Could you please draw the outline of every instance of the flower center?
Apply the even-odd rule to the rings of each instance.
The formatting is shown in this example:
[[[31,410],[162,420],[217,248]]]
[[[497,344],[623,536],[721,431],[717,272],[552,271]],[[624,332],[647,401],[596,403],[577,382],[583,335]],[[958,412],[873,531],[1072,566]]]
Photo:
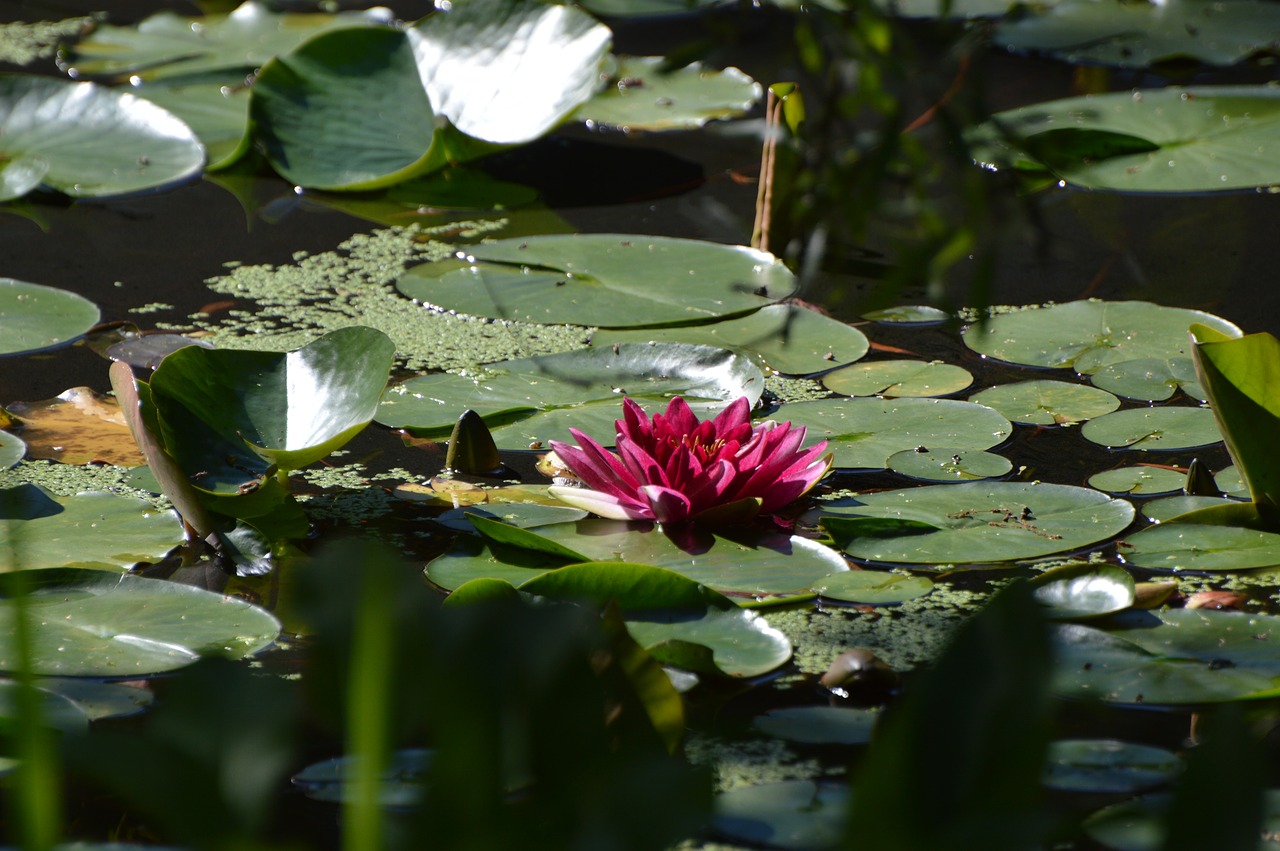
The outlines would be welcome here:
[[[716,458],[724,447],[726,442],[722,439],[716,439],[708,443],[695,434],[687,434],[677,437],[672,437],[667,440],[674,450],[681,445],[687,448],[690,452],[701,464],[705,465]]]

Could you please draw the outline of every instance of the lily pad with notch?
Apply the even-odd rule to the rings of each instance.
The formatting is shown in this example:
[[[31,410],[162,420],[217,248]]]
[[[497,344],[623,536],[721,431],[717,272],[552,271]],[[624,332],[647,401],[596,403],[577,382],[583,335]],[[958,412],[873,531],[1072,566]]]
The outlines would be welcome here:
[[[734,66],[719,70],[706,68],[695,62],[680,68],[666,68],[666,57],[650,56],[614,56],[608,85],[577,109],[573,117],[592,126],[617,128],[627,131],[694,130],[713,120],[741,117],[761,98],[761,86]]]
[[[616,352],[611,348],[582,350],[490,364],[469,374],[438,374],[414,378],[386,390],[377,413],[377,421],[387,426],[410,429],[420,437],[446,437],[463,410],[472,409],[492,427],[563,409],[587,418],[593,409],[598,416],[577,426],[610,445],[614,442],[613,421],[621,417],[621,399],[624,395],[650,407],[665,406],[672,396],[682,395],[700,417],[717,411],[743,395],[754,404],[763,390],[763,375],[750,359],[723,349],[679,343],[621,344]],[[569,440],[567,428],[560,427],[549,436]],[[514,448],[529,448],[527,438],[522,446],[517,436]]]
[[[154,82],[135,88],[135,93],[175,115],[191,128],[204,146],[207,154],[206,170],[213,171],[228,168],[248,152],[251,146],[249,130],[250,88],[241,81],[215,78],[211,79]]]
[[[0,355],[34,353],[66,344],[85,334],[100,318],[99,308],[87,299],[69,291],[8,278],[0,278]]]
[[[1136,566],[1151,569],[1215,571],[1224,570],[1249,570],[1280,565],[1280,533],[1240,525],[1188,522],[1177,517],[1147,528],[1127,537],[1121,553],[1126,562]],[[1230,511],[1248,507],[1238,502],[1222,506]],[[1207,510],[1218,511],[1216,507]]]
[[[1055,553],[1081,549],[1120,533],[1134,518],[1135,510],[1131,504],[1090,489],[1046,483],[978,482],[952,485],[938,485],[860,495],[822,504],[823,524],[835,529],[846,519],[878,518],[913,523],[900,535],[853,536],[843,546],[844,551],[855,558],[871,562],[932,565],[988,563],[1037,558]]]
[[[748,313],[794,294],[797,285],[793,274],[773,255],[750,248],[694,240],[624,234],[574,234],[499,241],[474,246],[464,258],[422,264],[409,269],[396,284],[401,293],[436,308],[504,320],[557,324],[563,323],[610,328],[695,324]]]
[[[842,367],[823,376],[822,382],[830,391],[847,396],[920,397],[943,396],[960,392],[973,382],[973,375],[961,367],[939,361],[889,360],[863,363]]]
[[[272,614],[248,603],[191,586],[128,575],[111,575],[98,571],[67,568],[4,576],[0,584],[0,670],[14,670],[18,657],[11,623],[16,611],[12,598],[19,579],[29,592],[27,605],[40,613],[43,627],[32,634],[31,671],[44,676],[110,677],[129,678],[154,674],[186,666],[206,654],[240,659],[258,652],[274,641],[281,628]]]
[[[1115,449],[1128,449],[1154,451],[1175,451],[1212,445],[1222,440],[1213,412],[1207,408],[1175,406],[1120,410],[1089,420],[1081,429],[1081,435],[1091,442]]]
[[[1186,474],[1175,469],[1144,465],[1133,465],[1106,470],[1095,474],[1088,479],[1089,486],[1111,493],[1122,493],[1145,496],[1160,494],[1169,494],[1182,490],[1186,481]]]
[[[1168,400],[1179,390],[1200,401],[1206,401],[1205,392],[1198,379],[1191,358],[1184,357],[1130,360],[1109,364],[1091,375],[1090,381],[1097,387],[1127,398],[1152,402]]]
[[[927,577],[907,574],[868,570],[846,570],[831,575],[815,583],[812,587],[814,592],[824,599],[864,605],[888,605],[897,604],[926,595],[932,591],[934,582]]]
[[[968,401],[992,407],[1013,422],[1037,425],[1064,425],[1078,422],[1109,413],[1119,408],[1121,402],[1112,393],[1094,387],[1068,382],[1052,380],[1031,380],[994,386],[973,394]]]
[[[958,449],[947,447],[932,447],[921,453],[917,448],[894,453],[888,460],[889,469],[901,475],[928,482],[960,482],[1003,477],[1012,470],[1012,463],[1003,456],[982,450]]]

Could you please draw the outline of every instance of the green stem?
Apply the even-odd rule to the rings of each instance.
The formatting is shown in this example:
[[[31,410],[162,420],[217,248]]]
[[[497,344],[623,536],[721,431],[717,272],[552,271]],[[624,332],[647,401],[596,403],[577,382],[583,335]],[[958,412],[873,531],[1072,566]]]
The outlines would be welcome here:
[[[370,562],[362,572],[362,591],[355,622],[347,698],[347,751],[353,762],[353,781],[344,807],[343,848],[347,851],[380,851],[383,846],[383,814],[380,802],[382,777],[388,760],[389,740],[388,732],[392,658],[395,651],[389,611],[394,607],[390,570],[385,566]]]

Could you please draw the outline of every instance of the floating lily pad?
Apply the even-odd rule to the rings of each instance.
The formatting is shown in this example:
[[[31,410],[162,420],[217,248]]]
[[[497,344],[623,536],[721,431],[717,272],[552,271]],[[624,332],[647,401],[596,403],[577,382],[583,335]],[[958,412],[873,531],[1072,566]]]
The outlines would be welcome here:
[[[906,18],[922,18],[961,19],[995,17],[1003,15],[1013,5],[1007,0],[877,0],[875,5],[883,9],[886,13]]]
[[[598,84],[601,67],[611,45],[611,30],[575,6],[524,3],[517,0],[473,0],[435,12],[407,31],[422,81],[434,109],[465,135],[494,144],[516,144],[532,141],[551,130],[591,97]]]
[[[1280,124],[1280,90],[1270,85],[1155,89],[1082,96],[1024,107],[997,114],[970,136],[976,159],[992,168],[1012,167],[1047,172],[1080,188],[1140,192],[1198,192],[1260,188],[1280,183],[1280,163],[1265,154]]]
[[[55,347],[78,338],[99,321],[100,313],[96,305],[75,293],[51,287],[0,277],[0,355],[35,352]]]
[[[1166,833],[1174,797],[1171,793],[1155,793],[1109,806],[1097,811],[1084,820],[1081,828],[1089,838],[1115,851],[1155,851],[1168,847]],[[1275,843],[1269,838],[1280,835],[1280,790],[1263,790],[1261,821],[1258,826],[1259,834],[1256,850],[1265,851]]]
[[[1048,617],[1065,620],[1097,617],[1126,609],[1133,605],[1135,597],[1135,582],[1128,572],[1114,565],[1089,562],[1069,562],[1039,574],[1031,580],[1035,600],[1043,606]]]
[[[817,783],[806,780],[792,780],[771,784],[739,787],[717,795],[712,826],[717,833],[736,841],[773,848],[814,850],[838,847],[843,837],[850,794],[848,787],[841,783]]]
[[[835,466],[850,468],[885,468],[895,453],[924,446],[926,451],[934,445],[960,449],[985,450],[1003,442],[1013,430],[1010,422],[991,408],[967,402],[935,399],[864,399],[835,399],[790,403],[780,412],[795,425],[806,426],[811,443],[824,438],[835,457]]]
[[[0,141],[0,201],[19,198],[42,184],[72,197],[101,197],[139,192],[187,180],[199,174],[205,162],[205,151],[193,131],[173,114],[140,97],[87,82],[75,83],[48,77],[19,74],[0,74],[0,125],[5,129]]]
[[[607,18],[633,18],[678,16],[694,14],[706,9],[725,5],[724,0],[587,0],[580,5],[594,14]]]
[[[830,600],[868,605],[898,604],[927,594],[933,589],[933,581],[927,577],[870,570],[846,570],[821,579],[813,585],[813,590],[821,597]]]
[[[11,404],[8,410],[21,419],[29,457],[76,465],[97,461],[127,467],[137,466],[144,463],[115,398],[97,393],[86,387],[69,388],[53,399]]]
[[[1141,510],[1143,515],[1154,522],[1162,522],[1182,514],[1201,508],[1231,504],[1236,501],[1220,497],[1180,495],[1153,500],[1145,503]]]
[[[320,35],[293,51],[268,62],[254,80],[250,105],[253,133],[274,169],[287,180],[304,187],[333,190],[367,190],[380,188],[424,173],[444,162],[435,143],[435,114],[418,77],[414,54],[403,31],[371,27],[337,30]]]
[[[588,515],[586,511],[562,505],[547,505],[531,503],[497,503],[453,509],[435,518],[436,522],[455,531],[476,532],[475,528],[468,516],[476,515],[521,528],[529,528],[563,522],[572,522],[583,519]]]
[[[1166,523],[1146,528],[1126,538],[1126,545],[1121,552],[1125,561],[1136,566],[1157,569],[1200,570],[1232,570],[1253,569],[1280,565],[1280,534],[1237,526],[1180,522]]]
[[[1071,367],[1081,374],[1092,374],[1113,363],[1151,358],[1164,359],[1189,356],[1191,348],[1188,329],[1192,323],[1202,323],[1233,337],[1240,337],[1241,331],[1229,322],[1204,312],[1137,301],[1108,302],[1093,300],[1084,300],[1038,308],[1030,308],[993,316],[983,325],[973,324],[964,330],[964,343],[981,354],[1011,363],[1041,367]]]
[[[34,631],[31,652],[32,672],[47,676],[136,677],[172,670],[190,664],[205,654],[241,658],[267,647],[281,631],[273,615],[246,602],[177,583],[78,569],[53,569],[26,574],[23,578],[30,591],[29,607],[40,615],[41,628]],[[17,660],[12,622],[15,610],[11,600],[0,598],[0,670],[14,670]],[[12,583],[0,584],[0,594],[12,594]]]
[[[1248,488],[1240,474],[1236,465],[1232,464],[1214,475],[1215,486],[1226,495],[1248,497]]]
[[[616,353],[612,348],[584,350],[496,363],[467,374],[441,374],[418,377],[387,389],[375,418],[384,425],[411,429],[423,436],[447,436],[463,411],[472,409],[492,427],[540,413],[566,409],[572,411],[568,422],[611,446],[614,440],[613,422],[621,417],[621,400],[625,395],[650,408],[665,407],[671,396],[682,395],[700,417],[718,410],[744,395],[754,404],[763,390],[763,375],[750,359],[723,349],[676,343],[620,345]],[[549,436],[567,441],[571,439],[566,426],[559,426]],[[509,436],[503,443],[512,448],[529,448],[528,439],[517,438],[513,447]],[[597,417],[578,423],[576,416],[589,417],[593,410]]]
[[[281,14],[271,11],[268,4],[249,0],[230,13],[193,18],[162,11],[133,26],[98,25],[90,36],[77,42],[70,54],[71,70],[76,76],[121,76],[134,74],[150,79],[215,71],[252,70],[325,30],[389,23],[390,13],[384,8],[339,13]]]
[[[73,702],[89,720],[124,717],[136,714],[146,709],[153,701],[153,692],[147,688],[121,683],[111,683],[83,679],[46,677],[39,680],[38,685],[42,690],[59,695]]]
[[[1092,419],[1081,428],[1082,436],[1095,443],[1112,448],[1123,448],[1153,451],[1173,451],[1211,445],[1222,440],[1212,411],[1207,408],[1169,406],[1154,408],[1140,408],[1118,411]]]
[[[39,725],[66,733],[87,733],[89,718],[75,703],[62,695],[41,689],[37,693],[37,706]],[[0,722],[11,728],[17,726],[17,720],[20,712],[21,686],[14,680],[0,679]],[[0,774],[5,773],[6,766],[0,763]]]
[[[1093,374],[1090,379],[1095,386],[1127,398],[1145,401],[1164,401],[1169,399],[1180,389],[1200,401],[1207,399],[1195,373],[1194,364],[1189,357],[1170,358],[1129,360],[1107,365]]]
[[[1059,425],[1087,420],[1116,410],[1121,403],[1112,393],[1089,386],[1054,380],[1033,380],[995,386],[978,392],[970,397],[970,401],[991,407],[1012,421],[1036,425]]]
[[[1128,704],[1167,705],[1200,704],[1280,694],[1280,660],[1274,652],[1274,642],[1280,639],[1280,617],[1200,609],[1165,609],[1152,611],[1134,610],[1116,615],[1094,627],[1070,622],[1053,628],[1057,659],[1053,687],[1061,696]]]
[[[56,497],[31,483],[0,490],[0,571],[52,568],[70,566],[119,572],[142,562],[157,562],[184,541],[182,525],[174,512],[158,510],[145,501],[106,493],[86,493],[68,497]]]
[[[678,129],[697,129],[712,120],[738,117],[746,113],[761,96],[761,86],[735,67],[712,71],[696,63],[664,71],[665,57],[618,57],[605,90],[596,94],[574,113],[574,118],[593,126],[617,128],[630,131],[656,131]]]
[[[556,324],[564,323],[615,328],[691,324],[747,313],[795,293],[796,279],[777,257],[754,249],[693,240],[622,234],[556,235],[475,245],[465,259],[425,263],[409,269],[396,284],[404,295],[441,309],[506,320]]]
[[[582,521],[536,527],[537,534],[595,561],[617,560],[663,567],[724,593],[758,596],[776,595],[787,596],[811,594],[811,586],[832,574],[848,569],[845,560],[836,551],[806,538],[776,534],[735,535],[735,541],[708,533],[693,535],[690,540],[676,540],[648,525],[590,518]],[[449,591],[469,580],[486,576],[505,579],[518,586],[536,573],[559,567],[565,560],[542,557],[530,550],[486,546],[472,538],[458,539],[451,550],[429,563],[426,574],[431,581]]]
[[[835,370],[822,377],[822,382],[830,391],[849,396],[918,397],[943,396],[961,391],[972,383],[974,376],[961,367],[939,361],[890,360],[856,364]]]
[[[1276,33],[1280,31],[1280,10],[1271,3],[1252,0],[1224,0],[1218,3],[1201,0],[1164,0],[1160,3],[1128,3],[1115,0],[1062,0],[1043,9],[1037,7],[1014,19],[1000,22],[992,35],[995,43],[1007,49],[1046,52],[1073,64],[1098,64],[1128,68],[1143,68],[1165,60],[1188,59],[1216,65],[1233,65],[1256,53],[1276,50]]]
[[[950,319],[951,315],[944,311],[931,306],[899,306],[872,311],[862,314],[862,319],[888,324],[919,325],[940,324]]]
[[[880,715],[877,709],[848,708],[837,706],[803,706],[799,707],[784,707],[770,710],[754,718],[751,724],[755,729],[768,735],[804,744],[859,745],[868,743]]]
[[[415,748],[397,750],[391,754],[377,785],[379,806],[404,809],[414,806],[421,800],[434,754],[430,749]],[[348,783],[355,774],[356,762],[354,757],[338,757],[309,765],[292,777],[292,784],[310,799],[334,803],[346,803],[352,801],[352,791]]]
[[[638,330],[602,330],[592,336],[592,345],[601,348],[618,343],[635,343],[667,341],[683,342],[745,350],[756,353],[764,363],[778,372],[800,375],[828,369],[833,365],[849,363],[862,358],[869,349],[869,342],[862,332],[851,326],[799,306],[782,304],[768,306],[745,316],[704,325]]]
[[[916,479],[932,482],[959,482],[1004,476],[1012,470],[1012,463],[1003,456],[982,450],[956,449],[945,447],[935,447],[923,452],[912,449],[894,453],[888,460],[888,467],[895,472]]]
[[[20,438],[7,432],[0,431],[0,470],[8,469],[22,460],[26,452],[26,445]]]
[[[751,678],[771,672],[790,660],[792,648],[788,639],[756,612],[744,609],[700,583],[673,572],[648,565],[613,562],[586,562],[547,572],[525,582],[519,589],[535,595],[555,599],[582,600],[601,606],[615,601],[622,611],[629,635],[659,662],[699,673]]]
[[[196,82],[170,83],[150,83],[134,90],[137,94],[177,116],[191,128],[205,147],[208,161],[206,168],[211,171],[229,167],[250,149],[249,120],[250,86],[217,80]]]
[[[1111,739],[1070,739],[1050,742],[1047,766],[1042,781],[1047,787],[1061,791],[1116,794],[1136,792],[1172,782],[1182,773],[1185,764],[1178,755],[1163,748]]]
[[[1186,474],[1172,469],[1142,465],[1136,465],[1107,470],[1093,475],[1087,480],[1090,486],[1109,493],[1124,493],[1136,495],[1169,494],[1180,490],[1185,486]]]
[[[196,484],[207,491],[234,490],[246,479],[245,469],[265,472],[270,465],[291,471],[319,460],[340,447],[367,425],[377,408],[394,357],[394,345],[381,331],[358,326],[336,330],[291,353],[187,347],[168,356],[154,374],[150,386],[168,450],[185,470],[206,472]]]
[[[1087,488],[1041,483],[975,483],[939,485],[861,495],[823,505],[823,524],[834,528],[847,518],[882,518],[908,520],[934,527],[936,531],[913,529],[911,534],[855,537],[844,548],[849,555],[872,562],[924,564],[982,563],[1034,558],[1082,548],[1116,535],[1129,525],[1135,514],[1132,504]]]

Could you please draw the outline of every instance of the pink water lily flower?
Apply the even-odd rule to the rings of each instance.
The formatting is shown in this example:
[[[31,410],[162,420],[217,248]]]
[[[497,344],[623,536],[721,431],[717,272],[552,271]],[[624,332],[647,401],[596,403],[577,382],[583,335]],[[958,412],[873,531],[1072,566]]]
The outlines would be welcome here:
[[[565,502],[607,518],[652,520],[668,525],[708,515],[737,516],[774,513],[810,490],[829,471],[833,456],[824,453],[826,441],[801,451],[807,429],[771,421],[752,425],[748,399],[740,398],[712,419],[700,422],[683,398],[674,397],[663,414],[655,414],[651,421],[641,407],[630,399],[623,400],[624,419],[616,421],[616,456],[581,431],[569,429],[579,444],[575,446],[551,440],[551,446],[565,468],[580,480],[583,487],[552,486],[549,491]]]

